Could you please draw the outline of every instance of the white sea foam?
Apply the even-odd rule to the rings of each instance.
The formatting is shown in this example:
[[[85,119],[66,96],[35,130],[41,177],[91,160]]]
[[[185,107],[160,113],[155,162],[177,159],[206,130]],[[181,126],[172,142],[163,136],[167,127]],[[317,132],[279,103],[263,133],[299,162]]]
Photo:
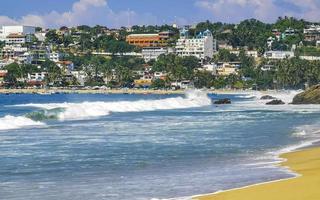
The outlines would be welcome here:
[[[245,100],[243,101],[236,102],[231,106],[233,107],[229,107],[227,111],[231,111],[254,110],[266,110],[283,112],[304,113],[311,113],[318,112],[320,111],[320,107],[317,105],[295,105],[289,104],[293,101],[294,96],[301,92],[300,90],[287,90],[275,91],[272,90],[268,91],[262,91],[264,92],[256,91],[249,91],[245,93],[241,92],[242,93],[238,93],[238,97],[242,98]],[[261,100],[261,96],[269,95],[281,100],[286,103],[283,105],[274,105],[276,106],[266,105],[266,103],[271,100]]]
[[[37,126],[41,126],[45,125],[45,124],[41,122],[37,122],[25,117],[21,116],[17,117],[8,115],[7,116],[0,118],[0,130],[18,129],[20,128]]]
[[[305,130],[300,130],[302,131],[295,131],[293,134],[293,136],[300,137],[306,136],[307,134]]]
[[[181,97],[169,98],[157,100],[148,100],[130,101],[108,102],[94,102],[72,103],[68,103],[36,104],[27,104],[22,106],[28,106],[46,109],[64,108],[64,111],[58,114],[58,118],[61,120],[70,120],[83,119],[95,117],[99,117],[108,115],[112,112],[140,112],[160,110],[180,109],[201,107],[210,105],[211,101],[205,92],[200,91],[190,91],[186,92],[186,97]]]

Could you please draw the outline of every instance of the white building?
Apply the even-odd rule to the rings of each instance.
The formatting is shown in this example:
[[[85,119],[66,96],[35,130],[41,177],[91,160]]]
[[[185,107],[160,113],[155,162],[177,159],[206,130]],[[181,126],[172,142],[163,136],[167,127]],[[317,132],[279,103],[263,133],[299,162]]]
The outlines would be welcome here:
[[[71,71],[71,73],[77,80],[81,86],[84,86],[85,84],[85,80],[86,82],[87,75],[85,71]]]
[[[46,72],[43,72],[39,73],[31,73],[33,74],[28,73],[28,81],[31,82],[29,81],[34,82],[40,82],[44,81],[46,76],[47,76],[47,73]]]
[[[320,59],[320,57],[318,56],[299,56],[299,58],[303,60],[314,61],[319,61]]]
[[[295,53],[291,51],[267,51],[266,53],[265,51],[264,57],[270,59],[283,59],[292,58],[296,55],[293,54]]]
[[[0,53],[0,57],[4,60],[13,60],[19,63],[21,63],[30,64],[32,60],[32,56],[28,53],[28,49],[26,47],[22,47],[18,45],[16,46],[6,46],[2,49]]]
[[[22,45],[26,43],[26,36],[21,34],[17,34],[11,33],[13,34],[10,34],[6,37],[1,40],[4,41],[6,45]]]
[[[36,35],[34,36],[39,40],[37,41],[44,42],[46,38],[46,32],[38,32],[34,34]]]
[[[180,39],[178,39],[176,46],[176,51],[177,55],[182,56],[194,56],[200,59],[211,58],[213,58],[214,50],[216,50],[216,43],[211,32],[208,30],[202,33],[200,33],[194,38],[189,38],[189,34],[187,30],[182,30],[180,34]]]
[[[57,52],[51,52],[47,53],[47,55],[48,59],[54,62],[59,62],[61,57],[61,54]]]
[[[2,28],[0,30],[0,37],[5,38],[9,35],[12,34],[18,34],[22,35],[35,34],[35,30],[36,28],[31,26],[27,26],[17,25],[15,26],[2,26]]]
[[[163,54],[173,53],[174,51],[173,49],[162,47],[147,47],[142,49],[142,55],[143,59],[147,62],[151,60],[157,60],[158,57]]]
[[[211,64],[206,64],[197,69],[197,70],[202,71],[210,72],[215,75],[216,73],[217,68],[217,64],[213,63]]]
[[[238,74],[238,71],[241,65],[241,63],[239,62],[220,62],[222,63],[217,63],[216,74],[216,75],[221,76],[229,76],[233,74]]]
[[[310,25],[309,27],[304,29],[304,34],[316,33],[320,32],[320,25]]]

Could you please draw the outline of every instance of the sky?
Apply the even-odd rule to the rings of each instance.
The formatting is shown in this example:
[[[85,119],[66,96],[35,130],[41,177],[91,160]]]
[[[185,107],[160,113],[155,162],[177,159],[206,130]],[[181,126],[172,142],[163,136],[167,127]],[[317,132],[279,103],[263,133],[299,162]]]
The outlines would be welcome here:
[[[219,21],[236,23],[242,20],[250,18],[255,18],[265,22],[273,22],[280,16],[291,16],[316,22],[320,22],[320,0],[2,0],[0,10],[0,25],[10,25],[19,24],[46,27],[75,26],[84,24],[93,26],[98,24],[110,27],[116,27],[138,25],[171,24],[176,23],[180,25],[193,24],[202,21],[209,20],[214,22]]]

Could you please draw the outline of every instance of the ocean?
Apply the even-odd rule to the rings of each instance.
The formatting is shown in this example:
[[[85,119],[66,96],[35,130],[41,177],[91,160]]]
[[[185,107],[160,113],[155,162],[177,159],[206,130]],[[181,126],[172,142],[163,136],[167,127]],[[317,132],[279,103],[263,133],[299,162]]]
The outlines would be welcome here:
[[[143,200],[176,198],[214,192],[264,182],[293,177],[296,175],[287,169],[277,166],[281,160],[278,155],[312,143],[320,138],[320,105],[289,105],[296,91],[283,91],[270,93],[283,100],[288,104],[277,106],[265,106],[266,101],[259,100],[262,94],[258,92],[246,92],[224,95],[208,95],[200,91],[189,91],[184,95],[68,94],[39,95],[35,94],[20,94],[0,95],[0,199],[7,200],[105,200]],[[212,99],[229,98],[233,101],[231,105],[212,105]]]

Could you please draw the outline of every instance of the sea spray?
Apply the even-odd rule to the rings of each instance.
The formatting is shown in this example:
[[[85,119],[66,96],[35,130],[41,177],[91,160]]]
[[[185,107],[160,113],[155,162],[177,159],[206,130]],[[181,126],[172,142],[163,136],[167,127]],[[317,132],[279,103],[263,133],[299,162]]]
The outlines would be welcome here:
[[[53,120],[57,120],[60,113],[65,111],[65,109],[63,108],[54,108],[56,109],[43,110],[37,111],[30,113],[27,114],[26,117],[35,121]]]
[[[3,130],[16,129],[28,127],[41,126],[45,125],[44,123],[37,121],[35,121],[29,118],[22,116],[14,117],[16,116],[7,115],[7,116],[0,118],[0,130]]]
[[[72,103],[65,103],[37,104],[27,104],[23,106],[28,106],[40,108],[49,110],[56,109],[63,109],[62,112],[57,113],[57,118],[60,120],[72,120],[85,119],[104,116],[108,115],[113,112],[141,112],[161,110],[181,109],[202,107],[207,106],[211,104],[211,99],[208,97],[206,92],[198,90],[190,90],[186,92],[185,97],[178,97],[168,98],[157,100],[146,100],[130,101],[108,102],[94,102]]]

